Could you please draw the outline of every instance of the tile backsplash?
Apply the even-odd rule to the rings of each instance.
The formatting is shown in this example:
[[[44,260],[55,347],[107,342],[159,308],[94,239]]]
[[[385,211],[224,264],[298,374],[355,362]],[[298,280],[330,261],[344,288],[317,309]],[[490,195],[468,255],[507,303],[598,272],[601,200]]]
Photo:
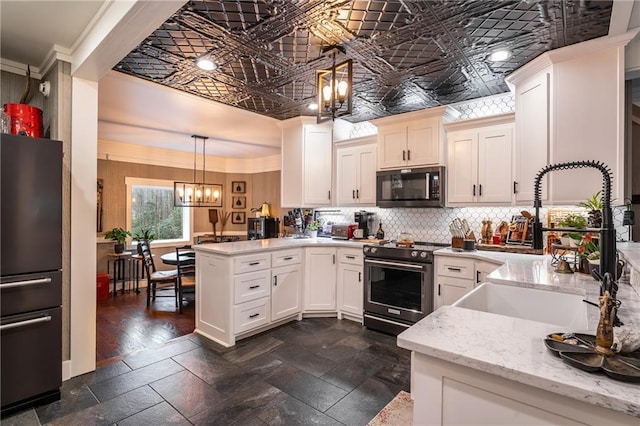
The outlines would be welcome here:
[[[475,207],[453,208],[398,208],[384,209],[375,207],[361,208],[344,207],[340,208],[317,209],[321,214],[322,220],[334,223],[353,223],[354,212],[362,210],[375,213],[374,228],[373,233],[377,230],[380,220],[385,233],[385,237],[389,239],[396,239],[401,232],[407,232],[411,233],[415,241],[419,241],[439,243],[448,243],[452,240],[449,231],[449,225],[454,218],[465,218],[478,239],[479,238],[483,220],[487,219],[492,220],[494,229],[503,220],[510,222],[513,215],[519,215],[522,210],[526,210],[533,214],[535,210],[530,206],[521,206],[517,207]],[[618,240],[627,240],[628,228],[621,225],[624,207],[617,207],[613,210]],[[541,208],[542,223],[546,224],[546,208]],[[570,209],[575,209],[575,206],[564,206]],[[562,208],[560,205],[553,208]]]

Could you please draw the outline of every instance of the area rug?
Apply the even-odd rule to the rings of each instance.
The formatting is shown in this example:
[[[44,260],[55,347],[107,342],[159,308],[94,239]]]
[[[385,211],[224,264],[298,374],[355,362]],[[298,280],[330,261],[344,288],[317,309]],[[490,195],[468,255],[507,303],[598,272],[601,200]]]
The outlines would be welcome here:
[[[400,391],[368,424],[368,426],[407,426],[412,425],[413,411],[413,402],[410,394],[404,391]]]

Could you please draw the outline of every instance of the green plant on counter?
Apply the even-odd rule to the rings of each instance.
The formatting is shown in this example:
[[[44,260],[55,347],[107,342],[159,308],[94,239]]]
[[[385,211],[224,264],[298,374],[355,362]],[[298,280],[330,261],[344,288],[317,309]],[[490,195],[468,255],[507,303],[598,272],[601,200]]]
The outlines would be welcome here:
[[[127,237],[131,236],[130,232],[120,227],[116,227],[106,232],[104,238],[110,240],[116,241],[120,244],[125,244]]]
[[[312,231],[317,231],[321,225],[320,222],[316,220],[311,222],[307,225],[307,230]]]
[[[600,228],[602,225],[602,202],[601,191],[597,191],[599,192],[594,193],[590,198],[583,202],[578,203],[578,206],[589,210],[587,223],[588,222],[589,226],[596,228]]]
[[[560,223],[560,226],[564,228],[571,228],[582,229],[586,228],[587,224],[587,219],[583,216],[579,214],[570,214],[563,218]],[[579,241],[582,240],[582,233],[570,232],[569,231],[568,235],[571,239]]]

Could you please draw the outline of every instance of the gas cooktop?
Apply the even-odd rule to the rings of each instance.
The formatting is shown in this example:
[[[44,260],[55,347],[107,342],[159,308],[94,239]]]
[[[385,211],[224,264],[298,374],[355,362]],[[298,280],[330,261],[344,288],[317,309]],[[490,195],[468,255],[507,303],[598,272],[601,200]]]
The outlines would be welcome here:
[[[428,261],[432,261],[433,257],[432,252],[438,249],[449,246],[450,244],[426,242],[414,242],[413,246],[409,247],[396,245],[395,241],[382,242],[382,244],[378,244],[364,245],[363,252],[366,258],[390,259]]]

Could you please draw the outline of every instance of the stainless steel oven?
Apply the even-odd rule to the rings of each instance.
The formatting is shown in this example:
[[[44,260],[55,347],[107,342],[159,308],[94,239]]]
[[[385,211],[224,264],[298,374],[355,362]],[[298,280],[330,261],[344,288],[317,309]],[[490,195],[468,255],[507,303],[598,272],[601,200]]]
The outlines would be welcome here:
[[[382,246],[368,245],[363,246],[364,258],[364,325],[369,328],[396,335],[420,320],[433,311],[434,274],[433,269],[433,249],[440,248],[430,244],[423,244],[408,248],[391,245]]]

